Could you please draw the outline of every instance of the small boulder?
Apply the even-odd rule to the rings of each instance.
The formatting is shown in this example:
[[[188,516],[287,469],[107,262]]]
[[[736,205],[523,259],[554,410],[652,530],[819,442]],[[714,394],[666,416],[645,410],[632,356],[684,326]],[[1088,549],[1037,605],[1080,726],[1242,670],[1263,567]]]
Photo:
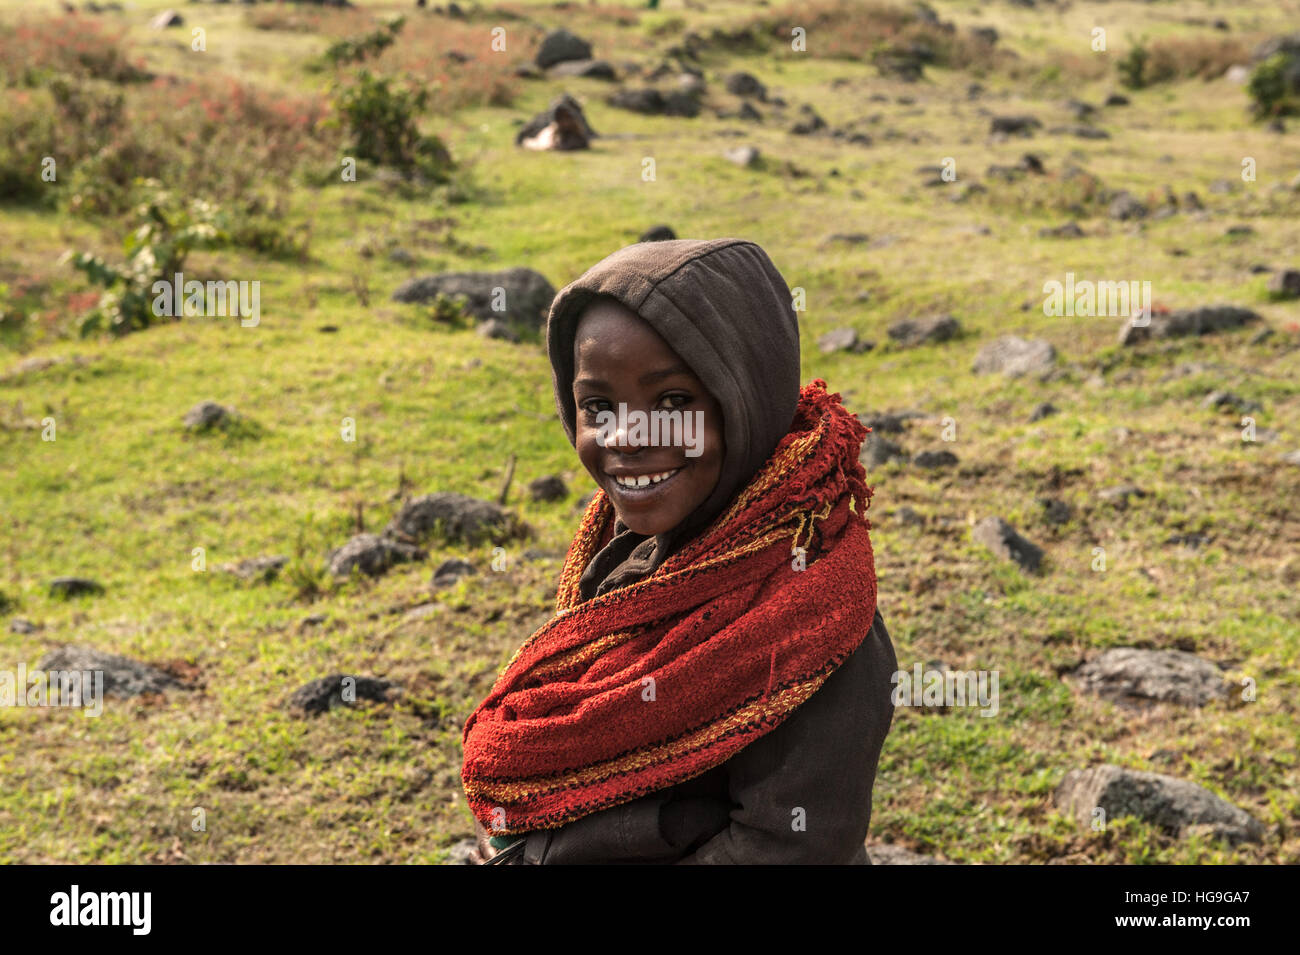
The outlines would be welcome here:
[[[68,599],[72,597],[86,595],[98,595],[104,593],[104,587],[97,581],[87,578],[72,576],[61,576],[53,579],[49,582],[48,589],[50,597],[57,599]]]
[[[1131,498],[1142,498],[1147,496],[1147,492],[1135,485],[1127,484],[1110,487],[1099,491],[1097,496],[1101,500],[1113,504],[1118,510],[1127,510]]]
[[[1119,220],[1141,219],[1146,217],[1149,211],[1147,206],[1127,191],[1120,191],[1111,201],[1108,207],[1108,214],[1111,218]]]
[[[900,345],[906,347],[912,347],[927,343],[947,341],[957,336],[962,331],[959,323],[952,315],[939,315],[918,319],[902,319],[891,324],[887,330],[888,335]]]
[[[1016,531],[1013,527],[1000,517],[992,516],[983,519],[976,524],[973,530],[973,539],[984,546],[1000,558],[1013,561],[1029,573],[1035,573],[1039,570],[1043,556],[1043,551]]]
[[[1300,269],[1284,269],[1276,272],[1271,276],[1267,284],[1267,290],[1275,299],[1291,299],[1300,298]]]
[[[902,847],[883,843],[867,846],[868,855],[873,865],[954,865],[955,863],[916,853]]]
[[[984,346],[977,355],[972,369],[975,374],[1001,373],[1007,377],[1015,378],[1027,374],[1041,374],[1051,370],[1056,360],[1056,351],[1051,344],[1043,340],[1031,340],[1008,334]]]
[[[103,694],[126,698],[148,693],[160,693],[172,688],[180,688],[181,684],[169,673],[127,657],[84,646],[67,645],[46,653],[37,664],[37,669],[44,671],[101,671],[103,675]]]
[[[159,13],[151,20],[149,25],[153,29],[163,29],[180,27],[184,25],[184,20],[181,14],[174,10],[169,9]]]
[[[1127,647],[1110,649],[1076,669],[1073,674],[1083,689],[1119,703],[1165,702],[1198,707],[1227,697],[1231,688],[1217,667],[1191,653],[1178,650],[1149,650]]]
[[[1203,335],[1248,326],[1262,321],[1261,317],[1250,309],[1227,305],[1216,305],[1176,311],[1165,314],[1152,314],[1143,325],[1140,316],[1127,319],[1120,330],[1119,339],[1121,345],[1130,346],[1153,338],[1158,339]]]
[[[535,63],[539,68],[546,69],[564,61],[587,60],[592,57],[592,48],[589,43],[566,29],[560,28],[551,31],[545,35],[534,58]]]
[[[583,77],[614,81],[618,78],[614,68],[608,61],[596,59],[577,59],[560,62],[548,70],[549,75],[553,77]]]
[[[567,93],[563,93],[551,101],[546,110],[539,113],[520,128],[515,137],[515,145],[535,151],[569,151],[589,148],[590,141],[598,136],[589,124],[579,103]]]
[[[948,450],[926,450],[918,453],[914,456],[911,462],[913,466],[929,469],[935,469],[955,466],[959,463],[957,456]]]
[[[747,168],[756,166],[760,158],[759,150],[752,146],[740,146],[726,150],[723,155],[728,161]]]
[[[327,560],[329,571],[337,577],[347,577],[354,568],[369,576],[380,576],[397,563],[424,559],[428,555],[418,547],[380,535],[364,533],[356,535],[343,545],[329,554]]]
[[[289,558],[285,556],[268,556],[262,557],[247,558],[237,562],[225,563],[218,565],[217,570],[234,576],[241,580],[250,582],[254,581],[268,582],[276,578],[281,570],[288,564]]]
[[[480,322],[476,327],[476,331],[479,336],[486,338],[500,340],[515,343],[519,342],[519,336],[507,323],[497,318],[493,318]]]
[[[234,419],[234,411],[214,401],[206,400],[195,405],[184,415],[183,423],[187,430],[195,432],[205,432],[214,428],[223,428]]]
[[[828,354],[841,351],[860,353],[870,350],[873,346],[871,342],[860,340],[855,329],[844,327],[827,332],[817,339],[818,349],[824,354]]]
[[[754,98],[765,102],[767,95],[766,87],[755,77],[750,73],[739,71],[728,75],[725,80],[725,89],[731,94],[747,98]]]
[[[1073,510],[1067,502],[1056,498],[1040,498],[1038,502],[1043,508],[1043,516],[1047,523],[1054,525],[1061,525],[1069,522],[1073,515]]]
[[[1059,409],[1050,402],[1043,402],[1036,406],[1028,419],[1030,423],[1033,423],[1055,414],[1059,413]]]
[[[440,527],[443,539],[475,543],[486,540],[499,544],[518,534],[522,529],[515,518],[497,504],[450,492],[437,492],[407,501],[385,530],[385,534],[419,542],[423,542]]]
[[[550,475],[537,478],[530,482],[527,488],[530,498],[537,502],[550,502],[562,500],[568,496],[568,489],[563,479],[557,475]]]
[[[448,559],[438,566],[434,572],[431,582],[434,587],[439,588],[450,586],[461,578],[477,574],[476,568],[467,561],[459,559]]]
[[[638,238],[638,242],[670,241],[678,238],[674,230],[670,227],[666,225],[656,225],[647,230]]]
[[[991,119],[990,132],[994,134],[1032,136],[1034,130],[1041,127],[1041,121],[1031,116],[1016,115],[1012,116],[996,116]]]
[[[516,267],[500,271],[486,272],[448,272],[412,279],[404,283],[393,293],[392,301],[406,303],[429,303],[439,294],[452,297],[463,296],[467,313],[481,320],[497,319],[517,323],[528,329],[539,331],[545,326],[547,314],[557,291],[544,276],[530,268]],[[504,311],[494,311],[493,304],[504,304]]]
[[[402,690],[399,685],[387,680],[363,676],[357,677],[336,673],[313,680],[294,691],[288,702],[289,708],[305,715],[318,715],[340,706],[351,706],[358,700],[368,700],[376,702],[388,702]]]
[[[39,632],[42,628],[31,620],[16,617],[11,620],[9,626],[10,632],[21,635],[30,635]]]
[[[905,456],[904,450],[898,445],[885,438],[872,434],[868,434],[864,442],[863,450],[860,454],[860,461],[868,471],[876,469],[893,459]]]
[[[1198,830],[1234,844],[1245,841],[1259,841],[1264,835],[1264,826],[1247,813],[1194,783],[1166,775],[1132,770],[1110,764],[1068,772],[1054,793],[1054,802],[1057,808],[1076,819],[1081,826],[1091,826],[1095,809],[1102,809],[1107,819],[1123,816],[1134,816],[1176,836],[1186,835],[1192,827],[1207,827]]]

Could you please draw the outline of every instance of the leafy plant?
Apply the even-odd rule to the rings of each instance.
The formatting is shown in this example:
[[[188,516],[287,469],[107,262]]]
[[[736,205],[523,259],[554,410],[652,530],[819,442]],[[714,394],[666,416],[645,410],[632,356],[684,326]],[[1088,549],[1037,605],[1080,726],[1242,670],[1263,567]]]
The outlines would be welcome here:
[[[393,43],[405,24],[405,17],[398,17],[384,27],[358,37],[340,39],[331,44],[323,56],[324,61],[335,66],[362,61],[378,55]]]
[[[172,281],[193,249],[218,245],[228,241],[228,235],[216,226],[219,210],[209,202],[199,199],[183,200],[156,180],[140,180],[137,185],[141,198],[134,214],[139,224],[124,239],[125,263],[119,266],[107,263],[103,258],[88,252],[67,252],[61,260],[81,271],[94,283],[105,288],[97,308],[82,321],[79,331],[84,338],[105,325],[115,336],[148,327],[163,318],[155,312],[153,286],[159,280]]]
[[[446,182],[454,165],[448,151],[440,139],[420,134],[417,119],[428,107],[429,91],[419,86],[395,87],[392,77],[378,77],[363,69],[357,77],[355,83],[342,88],[336,95],[334,106],[349,135],[349,141],[345,148],[356,158],[394,167],[409,175],[417,173],[436,182]]]
[[[1247,86],[1247,91],[1252,100],[1252,108],[1257,116],[1300,115],[1300,55],[1279,51],[1261,62],[1252,73]]]
[[[1150,58],[1150,52],[1146,46],[1144,40],[1138,40],[1117,63],[1117,68],[1124,86],[1131,89],[1140,89],[1147,85],[1148,79],[1146,72],[1147,65]]]

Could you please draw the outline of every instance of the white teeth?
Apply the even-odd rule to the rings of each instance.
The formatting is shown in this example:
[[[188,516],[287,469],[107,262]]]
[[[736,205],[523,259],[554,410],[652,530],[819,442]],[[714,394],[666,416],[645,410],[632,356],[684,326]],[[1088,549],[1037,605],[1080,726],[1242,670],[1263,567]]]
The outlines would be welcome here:
[[[675,470],[652,475],[631,476],[615,475],[615,482],[621,486],[628,487],[645,487],[652,483],[657,484],[670,477],[677,472]]]

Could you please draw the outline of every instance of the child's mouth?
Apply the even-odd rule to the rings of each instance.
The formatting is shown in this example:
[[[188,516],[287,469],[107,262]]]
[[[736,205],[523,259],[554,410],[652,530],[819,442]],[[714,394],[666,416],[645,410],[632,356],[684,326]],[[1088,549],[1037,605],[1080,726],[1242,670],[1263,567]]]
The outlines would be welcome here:
[[[609,488],[612,493],[627,501],[640,503],[649,501],[663,494],[672,481],[684,468],[679,467],[656,472],[647,472],[640,474],[611,474],[607,472]]]

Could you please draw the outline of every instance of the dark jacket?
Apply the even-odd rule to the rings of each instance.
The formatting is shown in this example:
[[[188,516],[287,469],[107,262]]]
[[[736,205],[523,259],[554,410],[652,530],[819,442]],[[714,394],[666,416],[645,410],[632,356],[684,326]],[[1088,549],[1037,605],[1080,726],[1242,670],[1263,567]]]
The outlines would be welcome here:
[[[870,817],[872,788],[879,756],[893,717],[892,678],[897,668],[894,648],[878,610],[865,640],[813,695],[780,725],[705,774],[675,786],[583,818],[558,829],[529,833],[519,864],[639,863],[716,864],[870,864],[864,846]]]

